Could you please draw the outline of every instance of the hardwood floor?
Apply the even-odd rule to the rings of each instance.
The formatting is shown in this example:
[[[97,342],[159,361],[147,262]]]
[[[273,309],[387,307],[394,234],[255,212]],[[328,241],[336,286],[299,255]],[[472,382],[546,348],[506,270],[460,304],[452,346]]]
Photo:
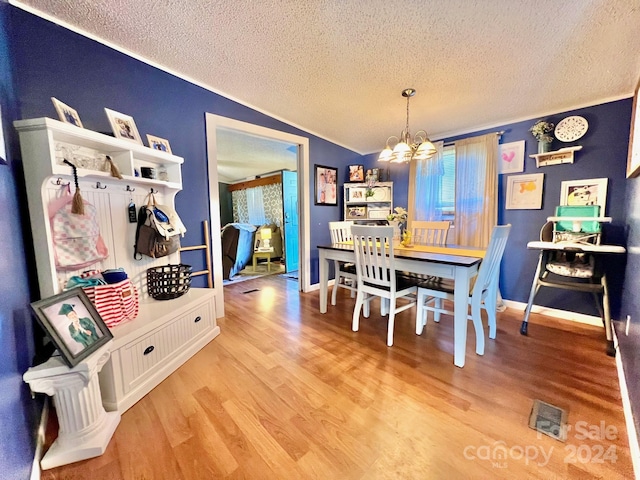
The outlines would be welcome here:
[[[415,336],[414,308],[397,315],[394,347],[386,348],[386,318],[380,318],[376,303],[369,319],[362,319],[359,332],[351,332],[351,317],[354,301],[346,290],[340,290],[337,303],[325,315],[319,314],[319,293],[298,294],[296,282],[281,276],[271,276],[225,287],[226,317],[219,320],[222,334],[123,415],[106,453],[100,457],[43,472],[42,479],[309,479],[503,479],[526,478],[557,479],[631,479],[633,474],[614,358],[606,357],[603,330],[532,314],[528,338],[518,334],[523,312],[511,310],[498,314],[497,340],[488,340],[484,357],[475,355],[473,339],[468,343],[466,366],[462,369],[453,366],[452,318],[444,315],[439,325],[429,321],[422,336]],[[534,398],[567,409],[569,430],[565,444],[527,427]]]

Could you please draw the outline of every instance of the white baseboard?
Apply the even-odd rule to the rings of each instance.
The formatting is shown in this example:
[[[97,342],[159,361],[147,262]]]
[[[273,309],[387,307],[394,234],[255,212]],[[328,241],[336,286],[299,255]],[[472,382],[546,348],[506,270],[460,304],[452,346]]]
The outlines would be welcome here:
[[[616,350],[616,363],[618,374],[621,396],[623,407],[631,457],[636,480],[640,479],[640,445],[637,431],[634,422],[624,369],[618,347],[618,338],[614,327],[613,332],[614,343]]]
[[[532,307],[532,312],[562,319],[604,328],[604,327],[601,317],[597,317],[564,310],[555,309],[534,304]],[[523,316],[527,305],[526,303],[507,300],[503,300],[505,305],[510,308],[519,309],[523,311]]]
[[[40,421],[37,432],[36,445],[31,471],[30,480],[41,480],[41,470],[40,461],[43,455],[43,450],[44,446],[46,429],[48,421],[50,406],[50,399],[47,395],[44,400],[43,408],[41,414]]]

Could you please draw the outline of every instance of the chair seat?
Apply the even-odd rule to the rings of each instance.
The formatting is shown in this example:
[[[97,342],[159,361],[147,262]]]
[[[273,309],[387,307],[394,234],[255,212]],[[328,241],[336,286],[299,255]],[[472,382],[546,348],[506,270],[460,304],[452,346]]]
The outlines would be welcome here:
[[[418,283],[419,288],[444,292],[449,294],[453,294],[455,289],[454,286],[454,281],[450,279],[445,279],[438,277],[432,277]]]
[[[355,264],[351,263],[344,262],[344,263],[341,262],[339,266],[340,271],[342,272],[349,273],[355,275],[357,274]]]
[[[586,261],[582,258],[577,257],[573,260],[568,260],[568,259],[546,263],[547,270],[554,274],[563,276],[588,279],[594,277],[594,261]]]
[[[420,284],[420,279],[407,277],[403,275],[399,272],[396,272],[396,290],[399,291],[409,289],[413,287],[416,287]],[[387,291],[391,291],[389,287],[372,284],[368,282],[364,281],[364,285]]]

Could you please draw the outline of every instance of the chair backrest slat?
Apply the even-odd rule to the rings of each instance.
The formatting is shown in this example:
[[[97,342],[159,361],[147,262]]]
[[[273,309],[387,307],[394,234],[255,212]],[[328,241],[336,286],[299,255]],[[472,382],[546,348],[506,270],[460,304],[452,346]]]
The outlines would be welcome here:
[[[490,282],[496,278],[499,274],[500,263],[505,249],[511,226],[512,225],[495,226],[492,233],[489,245],[486,252],[478,273],[474,288],[480,288],[484,290],[489,287]]]
[[[393,252],[393,227],[385,226],[365,226],[353,225],[351,230],[356,258],[356,269],[358,277],[358,281],[377,286],[387,288],[395,288],[395,272]]]
[[[350,241],[352,240],[351,229],[352,224],[353,226],[353,221],[332,221],[334,222],[329,222],[329,226],[331,238],[331,243],[338,243]]]
[[[411,224],[413,243],[419,244],[438,245],[445,245],[450,225],[450,221],[412,221]]]

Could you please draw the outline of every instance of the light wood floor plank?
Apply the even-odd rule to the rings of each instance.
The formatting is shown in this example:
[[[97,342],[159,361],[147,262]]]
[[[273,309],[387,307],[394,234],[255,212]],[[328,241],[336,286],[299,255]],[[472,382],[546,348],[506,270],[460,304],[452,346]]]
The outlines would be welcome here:
[[[523,312],[510,309],[498,315],[497,339],[487,340],[485,356],[476,355],[471,324],[465,368],[453,366],[453,319],[444,315],[438,325],[430,319],[422,335],[416,337],[413,308],[397,316],[393,348],[385,345],[387,322],[374,301],[369,319],[362,319],[359,333],[350,331],[354,301],[346,290],[339,291],[338,304],[320,315],[318,292],[300,294],[296,283],[283,277],[269,276],[225,287],[225,318],[219,320],[222,334],[122,416],[122,420],[104,456],[43,472],[42,479],[189,479],[212,478],[237,479],[338,479],[342,480],[471,478],[488,479],[630,479],[633,475],[614,358],[604,355],[604,330],[532,314],[527,338],[518,334]],[[563,443],[528,428],[528,420],[534,398],[556,405],[568,411],[568,440]],[[598,437],[598,430],[603,425],[611,435]]]

